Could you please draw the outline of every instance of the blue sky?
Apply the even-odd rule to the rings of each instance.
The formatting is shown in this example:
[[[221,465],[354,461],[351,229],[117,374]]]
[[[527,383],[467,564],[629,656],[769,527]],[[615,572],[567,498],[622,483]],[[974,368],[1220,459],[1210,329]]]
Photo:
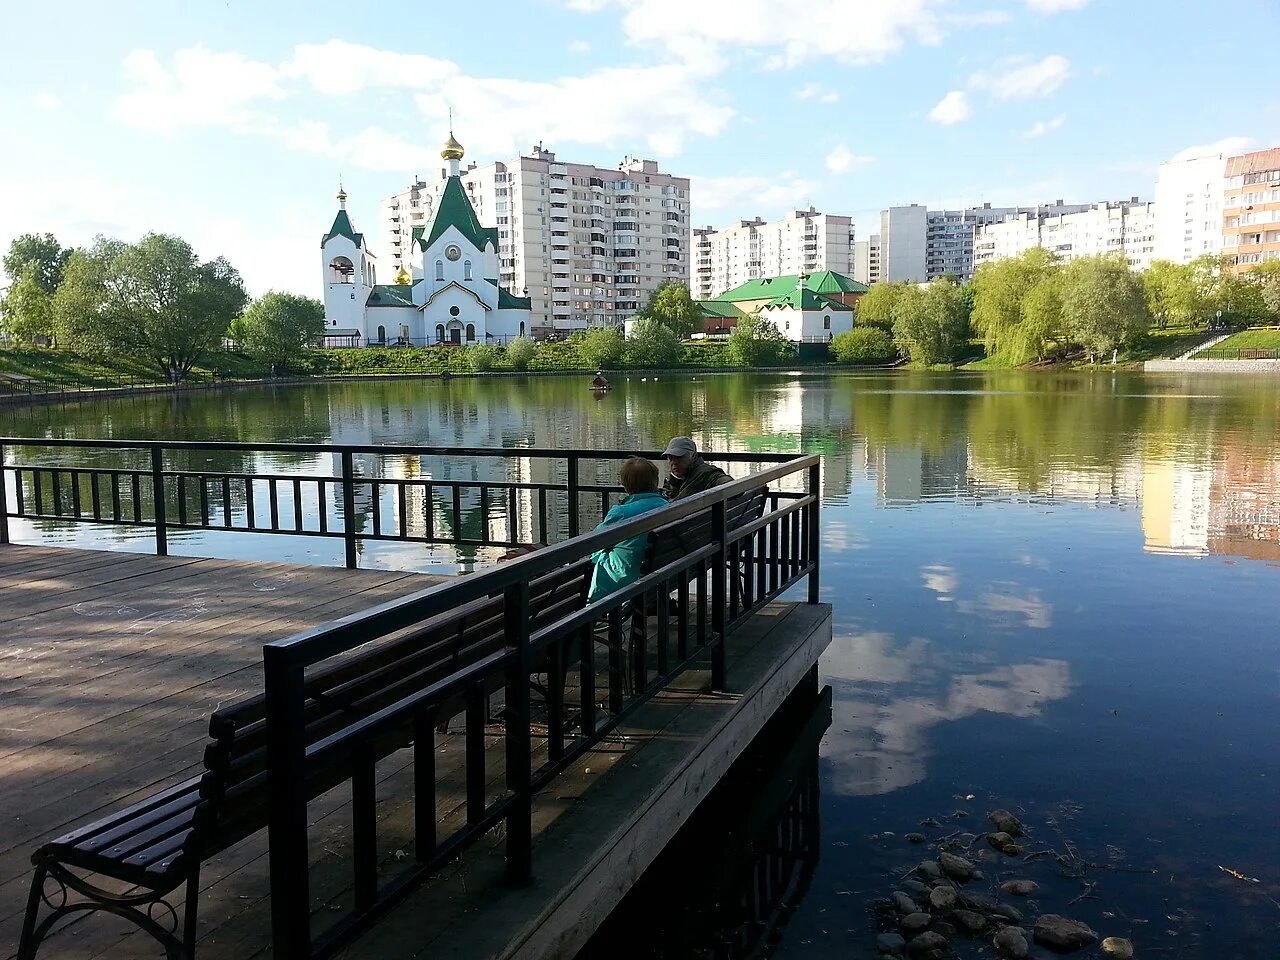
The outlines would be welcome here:
[[[911,201],[939,205],[1097,200],[1151,194],[1156,164],[1192,146],[1225,142],[1234,149],[1280,145],[1280,91],[1267,43],[1280,34],[1280,6],[1271,0],[960,0],[537,0],[502,3],[358,3],[219,0],[95,3],[70,0],[59,5],[5,3],[6,51],[0,62],[0,124],[10,143],[0,154],[0,246],[21,232],[49,230],[66,243],[86,243],[98,232],[131,240],[149,230],[179,233],[205,256],[226,255],[257,294],[274,287],[319,295],[318,240],[332,219],[337,178],[344,177],[356,226],[377,237],[377,202],[419,174],[436,175],[449,105],[469,160],[506,159],[540,139],[566,159],[612,166],[628,153],[657,158],[671,172],[692,177],[694,220],[717,225],[813,203],[826,212],[854,214],[864,235],[879,207]]]

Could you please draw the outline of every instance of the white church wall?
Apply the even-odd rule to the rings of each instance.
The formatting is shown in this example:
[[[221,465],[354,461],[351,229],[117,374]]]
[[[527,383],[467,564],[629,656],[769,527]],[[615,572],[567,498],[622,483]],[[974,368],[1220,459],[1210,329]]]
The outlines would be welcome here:
[[[332,328],[364,330],[365,304],[371,289],[367,279],[366,270],[368,265],[363,252],[349,238],[338,236],[330,239],[323,246],[321,252],[321,266],[325,280],[325,313],[328,326]],[[335,264],[350,265],[352,271],[344,278],[336,268]]]

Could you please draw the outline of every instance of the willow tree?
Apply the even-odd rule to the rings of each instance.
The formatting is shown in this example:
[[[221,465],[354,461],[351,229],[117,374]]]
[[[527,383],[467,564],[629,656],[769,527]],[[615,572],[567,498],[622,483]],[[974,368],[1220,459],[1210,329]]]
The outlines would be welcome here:
[[[1051,344],[1059,340],[1061,333],[1056,310],[1057,278],[1060,268],[1057,255],[1042,248],[1032,248],[1017,256],[986,263],[977,270],[973,283],[973,327],[983,338],[988,354],[1005,356],[1017,364],[1043,357]]]

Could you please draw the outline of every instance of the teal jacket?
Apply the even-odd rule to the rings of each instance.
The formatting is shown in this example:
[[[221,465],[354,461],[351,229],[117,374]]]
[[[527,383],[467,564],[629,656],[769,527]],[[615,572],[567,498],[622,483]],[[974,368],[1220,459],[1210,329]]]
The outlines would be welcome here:
[[[593,602],[640,579],[646,549],[647,535],[641,535],[623,541],[609,548],[597,551],[590,557],[595,565],[587,601]],[[629,495],[621,503],[609,510],[604,520],[596,529],[600,530],[623,522],[667,505],[667,501],[660,492],[655,491]]]

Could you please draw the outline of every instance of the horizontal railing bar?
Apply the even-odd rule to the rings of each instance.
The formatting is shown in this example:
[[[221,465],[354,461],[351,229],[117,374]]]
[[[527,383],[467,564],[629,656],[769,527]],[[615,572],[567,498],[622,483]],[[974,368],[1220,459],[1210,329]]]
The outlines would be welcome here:
[[[770,523],[774,522],[813,504],[817,499],[816,495],[806,495],[799,499],[794,501],[788,505],[766,514],[759,518],[728,530],[726,536],[727,542],[733,543],[744,539],[767,527]]]
[[[437,585],[407,596],[264,645],[264,657],[268,663],[312,664],[471,600],[496,595],[506,587],[588,558],[593,552],[650,532],[666,524],[688,517],[778,479],[820,464],[820,456],[814,455],[794,459],[668,505],[603,530],[594,531],[529,554],[484,572],[474,573],[457,582]]]

